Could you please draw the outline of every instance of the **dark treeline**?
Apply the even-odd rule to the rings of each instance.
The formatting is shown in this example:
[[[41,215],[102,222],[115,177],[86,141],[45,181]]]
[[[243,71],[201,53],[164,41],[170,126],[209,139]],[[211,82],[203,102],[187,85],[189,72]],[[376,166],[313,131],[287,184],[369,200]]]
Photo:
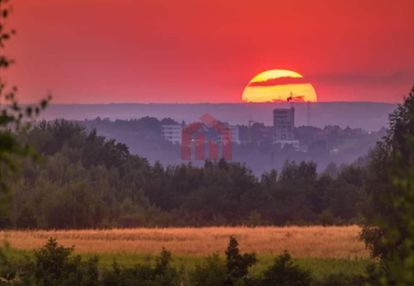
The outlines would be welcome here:
[[[287,162],[281,172],[271,171],[258,178],[247,168],[241,164],[225,162],[205,162],[204,168],[185,165],[164,167],[158,163],[151,165],[144,159],[129,153],[127,146],[97,135],[95,131],[89,131],[76,123],[65,121],[41,122],[21,139],[33,145],[42,156],[40,162],[23,161],[21,175],[13,181],[14,196],[10,211],[1,218],[4,227],[30,228],[94,228],[107,227],[233,225],[292,224],[348,224],[358,221],[358,206],[363,199],[364,169],[357,166],[337,167],[332,165],[322,174],[317,173],[317,166],[311,162]]]

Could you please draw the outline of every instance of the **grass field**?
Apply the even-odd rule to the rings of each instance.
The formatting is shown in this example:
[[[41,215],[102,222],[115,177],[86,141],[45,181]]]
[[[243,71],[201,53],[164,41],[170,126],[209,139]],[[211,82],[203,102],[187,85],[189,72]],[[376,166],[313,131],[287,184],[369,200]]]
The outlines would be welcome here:
[[[274,257],[286,250],[294,257],[296,262],[303,267],[312,271],[315,276],[320,277],[332,273],[363,273],[368,261],[368,253],[363,244],[358,238],[360,228],[356,226],[332,227],[313,226],[307,227],[293,227],[259,227],[255,228],[243,227],[176,228],[146,228],[99,230],[15,231],[0,231],[0,238],[8,242],[17,253],[30,255],[31,250],[42,246],[48,238],[53,237],[62,245],[75,247],[75,252],[87,257],[94,255],[99,255],[101,267],[109,267],[115,260],[124,265],[151,262],[163,247],[172,252],[175,266],[190,268],[201,262],[204,257],[213,253],[223,254],[228,242],[229,236],[233,235],[239,240],[241,251],[254,252],[258,255],[259,263],[253,268],[253,272],[259,272],[272,263]]]
[[[176,255],[204,256],[214,253],[224,253],[230,235],[237,237],[242,251],[255,252],[259,255],[277,255],[287,249],[294,257],[305,258],[340,258],[345,259],[366,258],[368,253],[363,244],[358,238],[360,230],[358,226],[330,227],[315,226],[305,227],[293,227],[259,227],[255,228],[243,227],[179,228],[146,228],[99,230],[18,231],[1,231],[0,236],[3,240],[7,240],[13,248],[29,250],[42,246],[49,237],[55,237],[61,245],[74,246],[77,253],[120,253],[124,252],[129,254],[148,255],[157,254],[164,247]]]
[[[371,261],[364,258],[345,259],[339,258],[294,258],[294,262],[302,268],[309,270],[314,278],[319,279],[323,278],[331,274],[339,273],[347,275],[354,275],[359,274],[364,275],[366,268]],[[99,258],[99,268],[108,268],[112,266],[115,260],[119,264],[127,267],[140,264],[154,263],[156,255],[146,255],[132,254],[123,252],[121,253],[100,253],[96,254],[90,253],[85,253],[79,254],[84,258],[90,258],[97,255]],[[204,257],[185,255],[173,255],[172,263],[178,269],[182,269],[187,272],[192,270],[198,264],[203,262]],[[274,256],[266,255],[258,255],[258,263],[252,267],[251,272],[253,275],[262,273],[268,267],[269,267],[275,258]],[[14,257],[19,260],[26,260],[34,253],[29,250],[23,250],[9,249],[5,251],[8,257]]]

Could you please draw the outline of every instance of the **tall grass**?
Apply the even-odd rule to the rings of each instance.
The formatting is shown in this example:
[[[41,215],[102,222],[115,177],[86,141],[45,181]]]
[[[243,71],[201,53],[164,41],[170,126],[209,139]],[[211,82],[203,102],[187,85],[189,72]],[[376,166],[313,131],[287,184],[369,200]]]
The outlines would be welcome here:
[[[13,248],[27,250],[41,247],[49,237],[55,237],[59,243],[68,246],[75,246],[75,251],[79,253],[123,253],[145,255],[153,255],[158,253],[163,246],[175,255],[194,256],[204,256],[214,253],[224,253],[230,235],[235,236],[239,242],[242,251],[255,252],[259,255],[272,256],[287,250],[296,258],[325,258],[356,259],[368,257],[368,252],[358,237],[360,230],[359,226],[334,226],[330,227],[314,226],[304,227],[300,226],[290,226],[288,227],[217,227],[195,228],[137,228],[133,229],[83,230],[57,230],[49,231],[41,230],[19,231],[0,231],[0,237],[8,241]]]

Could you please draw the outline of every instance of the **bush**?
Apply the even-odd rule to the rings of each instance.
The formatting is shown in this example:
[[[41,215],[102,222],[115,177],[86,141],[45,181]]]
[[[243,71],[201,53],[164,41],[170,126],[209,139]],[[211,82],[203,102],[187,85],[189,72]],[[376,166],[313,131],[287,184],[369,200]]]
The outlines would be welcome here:
[[[328,276],[322,280],[315,283],[315,286],[351,286],[349,285],[356,286],[361,286],[366,285],[366,278],[362,276],[358,275],[353,276],[351,275],[347,275],[340,273],[336,274],[332,274]]]
[[[47,286],[52,285],[72,286],[77,285],[86,285],[90,286],[99,285],[98,278],[99,278],[98,265],[98,259],[95,257],[83,262],[80,256],[72,256],[73,248],[66,248],[62,246],[59,246],[56,240],[51,237],[45,245],[34,253],[33,273],[34,277],[35,285],[43,285]]]
[[[254,281],[249,275],[249,268],[254,265],[257,261],[255,254],[251,253],[241,254],[239,249],[237,240],[233,237],[230,237],[229,243],[226,252],[226,260],[223,262],[217,254],[207,258],[205,262],[196,266],[194,271],[190,275],[191,285],[198,286],[214,286],[253,285]]]
[[[24,273],[24,269],[27,265],[27,263],[15,258],[12,252],[8,243],[5,243],[0,249],[0,285],[30,285],[30,283],[25,283],[26,279]],[[26,257],[22,257],[27,261],[30,260]]]
[[[249,274],[249,268],[254,265],[257,261],[255,254],[251,253],[240,254],[237,240],[231,236],[229,242],[226,252],[226,264],[227,272],[226,285],[243,285],[243,283],[247,283],[250,279]]]
[[[263,275],[259,279],[258,285],[263,286],[275,285],[280,286],[306,286],[311,285],[311,277],[309,272],[301,269],[296,265],[293,264],[291,257],[286,251],[284,254],[276,258],[273,264],[269,268],[264,271]]]
[[[198,286],[215,286],[224,285],[226,281],[227,277],[226,266],[225,262],[216,254],[215,255],[209,256],[203,264],[196,265],[195,269],[190,275],[191,285]]]
[[[154,265],[138,265],[131,267],[123,267],[114,262],[112,269],[106,270],[100,273],[98,267],[98,258],[94,257],[83,262],[79,255],[73,255],[73,248],[67,248],[59,245],[55,239],[50,238],[44,246],[34,252],[34,259],[26,258],[26,261],[21,261],[14,259],[9,255],[8,246],[0,250],[0,285],[9,285],[22,286],[26,285],[47,286],[96,286],[100,285],[109,286],[176,286],[181,285],[181,279],[180,274],[176,269],[171,266],[171,254],[163,248]]]
[[[171,261],[171,255],[167,250],[163,249],[159,257],[157,257],[154,267],[150,265],[138,265],[128,268],[121,266],[115,262],[114,263],[111,270],[108,270],[103,273],[102,281],[101,285],[108,286],[176,286],[180,285],[180,276],[177,270],[170,265]]]

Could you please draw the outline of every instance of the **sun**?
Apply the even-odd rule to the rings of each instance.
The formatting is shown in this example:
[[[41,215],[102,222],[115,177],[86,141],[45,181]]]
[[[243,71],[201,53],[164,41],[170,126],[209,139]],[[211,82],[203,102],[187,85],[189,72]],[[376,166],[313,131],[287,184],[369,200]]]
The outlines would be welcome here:
[[[294,71],[281,69],[275,69],[262,72],[255,76],[244,89],[242,97],[242,102],[262,102],[291,101],[316,102],[317,100],[317,95],[313,85],[307,82],[302,75]]]

